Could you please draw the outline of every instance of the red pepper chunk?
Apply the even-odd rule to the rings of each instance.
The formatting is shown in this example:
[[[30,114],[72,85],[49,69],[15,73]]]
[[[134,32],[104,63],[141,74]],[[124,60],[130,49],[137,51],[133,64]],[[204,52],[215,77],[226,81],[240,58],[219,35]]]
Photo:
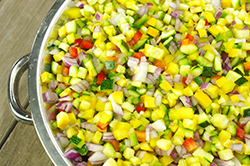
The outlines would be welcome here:
[[[133,57],[138,59],[141,60],[141,56],[142,57],[146,55],[142,52],[140,50],[139,52],[134,54]]]
[[[142,33],[138,30],[132,38],[128,43],[130,46],[135,45],[140,39],[142,35]]]
[[[63,66],[62,69],[62,74],[64,75],[68,75],[69,73],[69,68],[67,66]]]
[[[93,43],[89,40],[83,40],[81,47],[84,49],[89,49],[93,47]]]
[[[74,58],[77,58],[78,54],[78,52],[77,48],[73,47],[70,47],[69,50],[70,56]]]
[[[154,62],[154,66],[161,67],[161,68],[163,71],[166,66],[166,64],[164,60],[157,60],[157,58]]]
[[[189,39],[189,41],[193,41],[194,39],[195,38],[191,35],[187,33],[186,39]]]
[[[183,146],[190,152],[196,149],[198,145],[193,139],[192,137],[187,139],[183,142]]]
[[[143,103],[139,103],[138,105],[137,103],[136,110],[139,114],[141,111],[145,111],[145,107]]]
[[[102,82],[105,78],[105,75],[103,74],[98,74],[97,79],[97,81],[96,81],[99,86],[101,84],[101,80]]]
[[[98,128],[102,130],[103,130],[108,126],[109,122],[105,123],[102,123],[100,121],[97,125]]]
[[[80,38],[76,39],[75,40],[74,44],[76,47],[80,47],[82,43],[83,40]]]
[[[245,130],[239,127],[237,127],[236,132],[236,136],[242,139],[244,139],[244,136],[246,132],[245,131]]]

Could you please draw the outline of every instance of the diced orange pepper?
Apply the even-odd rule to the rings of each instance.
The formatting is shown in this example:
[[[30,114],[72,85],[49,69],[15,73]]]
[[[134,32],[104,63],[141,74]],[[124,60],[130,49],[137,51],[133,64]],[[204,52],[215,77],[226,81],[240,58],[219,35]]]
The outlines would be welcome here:
[[[162,70],[164,70],[166,66],[165,60],[157,60],[157,58],[154,62],[154,65],[158,67],[161,67]]]
[[[146,140],[146,135],[145,131],[142,131],[136,130],[137,140],[140,142],[145,142]]]
[[[118,57],[108,56],[107,59],[109,61],[113,61],[114,59],[116,64],[117,63],[119,59]]]
[[[246,71],[249,70],[250,70],[250,62],[244,62],[243,64]]]
[[[189,39],[183,39],[182,41],[182,45],[188,45],[189,43]]]
[[[190,152],[196,149],[198,145],[193,139],[191,136],[188,140],[187,138],[183,143],[183,146]]]
[[[109,144],[110,142],[113,146],[116,152],[120,151],[119,150],[119,141],[109,141]]]

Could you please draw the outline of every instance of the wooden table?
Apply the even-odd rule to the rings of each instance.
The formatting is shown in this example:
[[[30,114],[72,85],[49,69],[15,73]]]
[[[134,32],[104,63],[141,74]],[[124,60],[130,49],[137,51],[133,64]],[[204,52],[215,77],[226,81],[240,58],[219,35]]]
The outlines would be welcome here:
[[[32,44],[36,34],[41,24],[47,13],[56,0],[0,0],[0,58],[1,56],[0,65],[1,70],[0,85],[1,98],[0,103],[1,108],[0,113],[0,165],[7,166],[17,166],[21,165],[32,166],[39,166],[44,165],[49,166],[53,164],[47,155],[36,133],[34,126],[25,125],[15,120],[10,111],[7,95],[7,90],[8,78],[12,65],[20,58],[31,51]],[[22,78],[19,85],[21,100],[22,105],[26,107],[28,104],[27,79],[27,71]]]

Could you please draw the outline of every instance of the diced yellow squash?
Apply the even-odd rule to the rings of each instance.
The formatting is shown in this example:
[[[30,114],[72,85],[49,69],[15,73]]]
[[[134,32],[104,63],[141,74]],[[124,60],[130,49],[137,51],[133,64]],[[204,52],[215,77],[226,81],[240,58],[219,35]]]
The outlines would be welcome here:
[[[181,119],[192,119],[194,116],[194,112],[192,108],[186,107],[182,107],[177,110],[175,109],[170,109],[169,114],[169,118],[170,120]]]
[[[151,27],[149,27],[147,32],[150,36],[155,37],[159,34],[159,30],[156,29],[150,26]]]
[[[134,149],[133,149],[129,147],[127,147],[124,151],[123,155],[126,159],[130,159],[130,158],[134,157],[135,152]]]
[[[123,91],[115,91],[112,96],[114,101],[118,104],[120,104],[120,106],[123,102]]]
[[[231,135],[228,131],[224,130],[220,130],[222,131],[219,133],[218,140],[222,143],[220,144],[224,145],[224,143],[231,139]]]
[[[174,160],[171,156],[164,156],[159,159],[160,163],[163,163],[161,164],[166,166],[172,163]]]
[[[96,131],[91,141],[92,142],[96,144],[100,144],[99,143],[101,139],[103,134],[101,133],[103,132],[97,131]]]
[[[128,135],[128,130],[126,129],[118,129],[113,132],[114,136],[116,139],[116,140],[120,140],[126,138],[128,138],[129,134]]]
[[[57,123],[57,127],[63,130],[65,128],[69,125],[70,121],[68,114],[65,112],[59,112],[56,117]]]
[[[222,85],[221,90],[225,93],[231,92],[234,88],[236,84],[231,80],[228,81],[224,84]]]
[[[152,108],[156,107],[155,98],[147,95],[145,95],[144,104],[145,107],[148,108]]]
[[[90,109],[91,105],[91,103],[90,102],[86,100],[82,100],[79,106],[79,110],[82,111]]]
[[[210,106],[212,102],[212,100],[202,91],[197,91],[194,95],[194,96],[200,105],[204,108],[206,108]]]
[[[218,151],[218,156],[219,154],[220,159],[225,160],[229,160],[233,158],[234,156],[234,155],[231,149],[226,149],[224,150]]]
[[[146,23],[151,26],[154,27],[155,25],[157,20],[155,20],[157,19],[153,17],[149,17],[148,21]]]
[[[134,127],[132,128],[136,128],[140,126],[141,124],[140,120],[138,119],[134,119],[130,120],[130,124]]]
[[[73,112],[70,112],[69,114],[68,112],[68,116],[70,121],[69,125],[72,125],[76,123],[76,117],[74,113]]]
[[[53,74],[49,73],[45,71],[45,73],[44,71],[41,75],[41,81],[44,83],[48,83],[52,81],[53,79],[54,81],[54,77]]]
[[[75,127],[70,127],[70,128],[66,130],[66,134],[68,138],[70,138],[74,135],[77,135],[78,133],[78,129]]]
[[[141,144],[140,142],[140,149],[143,150],[153,152],[154,151],[150,145],[146,142],[142,142]]]
[[[160,140],[156,141],[156,146],[163,150],[167,150],[171,148],[172,147],[172,143],[171,140],[163,139],[158,139]]]
[[[100,111],[104,111],[105,105],[105,103],[100,100],[98,100],[96,104],[95,110],[96,108],[96,110],[102,112]]]
[[[229,121],[226,115],[220,114],[219,113],[214,115],[213,116],[211,119],[211,123],[216,127],[220,129],[225,129],[227,126]]]
[[[165,81],[163,82],[159,85],[161,89],[165,90],[167,93],[168,91],[173,89],[171,85],[170,85],[168,81]]]
[[[217,81],[216,79],[216,83],[218,87],[223,87],[221,86],[227,82],[227,79],[224,77],[219,78]]]

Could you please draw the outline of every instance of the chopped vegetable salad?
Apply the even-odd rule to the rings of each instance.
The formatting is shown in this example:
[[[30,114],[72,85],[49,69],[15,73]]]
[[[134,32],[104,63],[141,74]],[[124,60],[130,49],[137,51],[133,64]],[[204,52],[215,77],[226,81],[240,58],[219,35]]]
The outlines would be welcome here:
[[[250,165],[250,103],[249,86],[250,56],[250,0],[244,0],[98,0],[71,0],[54,27],[46,46],[43,62],[43,68],[40,78],[43,100],[47,113],[50,127],[64,153],[71,163],[78,166],[102,165],[107,166],[128,166],[132,165],[151,166],[231,166]]]

